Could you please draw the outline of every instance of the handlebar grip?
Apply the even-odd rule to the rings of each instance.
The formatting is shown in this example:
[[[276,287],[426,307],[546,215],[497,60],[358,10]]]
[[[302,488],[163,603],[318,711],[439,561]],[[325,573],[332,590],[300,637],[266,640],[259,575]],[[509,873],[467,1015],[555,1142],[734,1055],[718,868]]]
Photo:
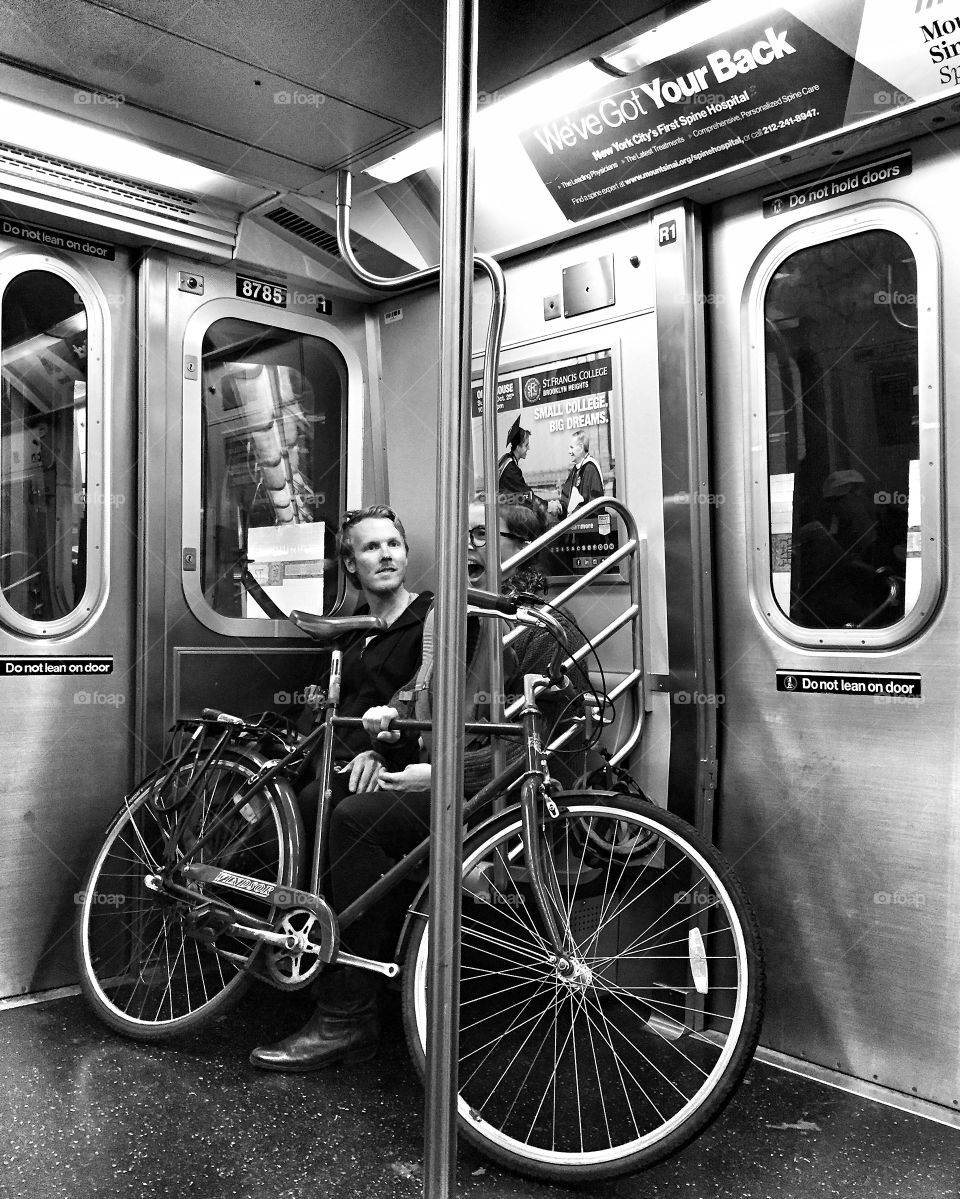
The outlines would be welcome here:
[[[490,592],[474,588],[467,588],[467,602],[476,609],[495,611],[508,616],[516,614],[518,607],[517,602],[512,599]]]

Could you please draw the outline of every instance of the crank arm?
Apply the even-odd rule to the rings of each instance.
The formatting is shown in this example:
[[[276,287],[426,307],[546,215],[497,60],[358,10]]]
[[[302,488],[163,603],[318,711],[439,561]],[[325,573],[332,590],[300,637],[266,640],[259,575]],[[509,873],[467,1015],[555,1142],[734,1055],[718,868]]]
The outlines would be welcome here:
[[[336,959],[336,963],[382,974],[389,978],[395,978],[399,973],[399,968],[396,963],[388,963],[354,955],[346,952],[338,952]]]

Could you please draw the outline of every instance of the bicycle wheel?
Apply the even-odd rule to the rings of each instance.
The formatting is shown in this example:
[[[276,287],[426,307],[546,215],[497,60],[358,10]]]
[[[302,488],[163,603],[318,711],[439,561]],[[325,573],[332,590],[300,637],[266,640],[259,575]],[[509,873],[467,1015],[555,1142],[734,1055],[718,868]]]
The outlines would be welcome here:
[[[257,773],[263,758],[226,753],[209,766],[187,802],[167,811],[156,801],[155,779],[143,783],[116,816],[88,874],[79,905],[75,936],[82,991],[100,1017],[115,1030],[140,1040],[160,1040],[192,1031],[237,1001],[250,982],[247,970],[258,948],[225,930],[209,902],[209,886],[178,877],[176,866],[204,832],[215,826],[216,833],[193,859],[288,887],[299,883],[300,853],[299,819],[287,785],[271,784],[238,808],[232,798]],[[194,897],[175,896],[150,888],[145,880],[172,866],[170,880],[188,886]],[[252,895],[228,896],[246,910],[268,920],[273,916],[272,906]],[[190,768],[184,765],[181,772],[185,792]]]
[[[681,1148],[715,1119],[741,1079],[756,1046],[762,1014],[763,970],[757,923],[739,882],[721,855],[685,822],[652,806],[612,793],[573,793],[558,797],[560,815],[541,826],[549,870],[557,884],[562,955],[553,954],[529,886],[520,811],[514,807],[474,832],[464,849],[458,1069],[458,1124],[463,1136],[486,1155],[519,1172],[551,1181],[571,1182],[607,1179],[652,1164]],[[424,897],[410,936],[404,976],[404,1023],[413,1059],[423,1074],[427,1005],[428,922]]]

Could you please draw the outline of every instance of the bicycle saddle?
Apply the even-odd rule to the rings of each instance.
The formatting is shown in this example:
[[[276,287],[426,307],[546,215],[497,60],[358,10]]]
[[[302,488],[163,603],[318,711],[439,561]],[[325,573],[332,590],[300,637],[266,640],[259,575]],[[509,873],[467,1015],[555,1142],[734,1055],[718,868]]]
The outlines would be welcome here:
[[[385,622],[379,617],[368,615],[344,617],[330,617],[294,610],[289,613],[289,619],[299,628],[317,641],[330,641],[348,633],[363,631],[372,632],[387,628]]]

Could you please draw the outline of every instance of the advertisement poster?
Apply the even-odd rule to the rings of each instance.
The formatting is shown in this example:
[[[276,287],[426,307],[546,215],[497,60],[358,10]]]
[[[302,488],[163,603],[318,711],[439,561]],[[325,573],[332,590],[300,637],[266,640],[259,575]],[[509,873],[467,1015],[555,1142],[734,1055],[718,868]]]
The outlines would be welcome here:
[[[595,464],[597,474],[588,474],[595,487],[598,475],[602,494],[615,496],[615,465],[610,409],[612,385],[612,350],[606,349],[500,375],[497,387],[497,460],[506,453],[508,433],[516,420],[531,434],[525,455],[517,462],[527,485],[549,508],[549,524],[576,510],[577,498],[569,486],[576,456],[582,468],[586,457]],[[607,514],[600,514],[581,521],[557,548],[546,565],[552,576],[586,573],[617,547],[617,525]],[[482,388],[473,387],[471,415],[475,493],[483,495],[482,460]]]
[[[520,133],[521,144],[566,219],[576,221],[721,173],[861,123],[889,116],[898,109],[960,87],[960,19],[923,0],[856,0],[850,3],[803,0],[797,4],[770,7],[763,15],[643,65],[639,46],[636,67],[602,85],[590,100]]]

